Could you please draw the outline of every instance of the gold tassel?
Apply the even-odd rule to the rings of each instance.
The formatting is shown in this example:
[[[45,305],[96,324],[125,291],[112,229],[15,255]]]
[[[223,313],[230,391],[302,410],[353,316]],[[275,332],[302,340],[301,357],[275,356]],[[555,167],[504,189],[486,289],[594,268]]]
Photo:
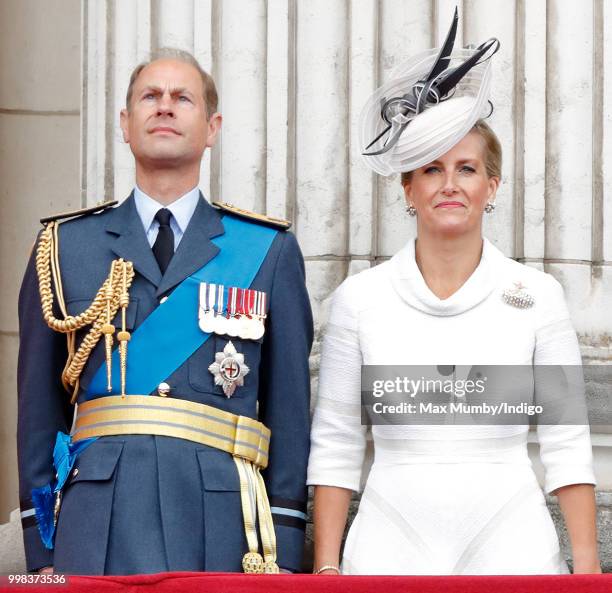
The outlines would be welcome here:
[[[104,336],[105,344],[106,365],[107,375],[107,391],[112,393],[112,357],[113,335],[115,331],[115,327],[112,323],[111,312],[111,304],[113,297],[112,282],[109,282],[105,290],[106,308],[106,323],[103,324],[101,331]],[[111,270],[111,277],[112,277],[114,270],[114,261]]]
[[[122,291],[119,302],[120,303],[122,319],[122,330],[116,335],[119,342],[120,370],[121,374],[121,395],[125,398],[126,392],[127,351],[131,335],[126,328],[126,313],[129,302],[129,295],[127,285],[127,264],[121,259],[122,267]]]

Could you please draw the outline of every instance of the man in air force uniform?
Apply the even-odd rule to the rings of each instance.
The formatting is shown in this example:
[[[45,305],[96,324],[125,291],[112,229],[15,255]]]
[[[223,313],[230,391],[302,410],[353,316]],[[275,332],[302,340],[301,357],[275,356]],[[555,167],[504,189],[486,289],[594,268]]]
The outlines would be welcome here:
[[[301,253],[285,222],[248,213],[226,205],[211,206],[197,190],[203,150],[213,147],[221,126],[214,83],[189,53],[164,49],[152,61],[134,70],[120,124],[136,160],[136,189],[121,205],[46,219],[27,269],[19,300],[20,329],[18,442],[21,508],[28,569],[84,574],[123,574],[171,571],[226,571],[271,572],[300,570],[306,515],[305,473],[309,450],[309,356],[313,329]]]

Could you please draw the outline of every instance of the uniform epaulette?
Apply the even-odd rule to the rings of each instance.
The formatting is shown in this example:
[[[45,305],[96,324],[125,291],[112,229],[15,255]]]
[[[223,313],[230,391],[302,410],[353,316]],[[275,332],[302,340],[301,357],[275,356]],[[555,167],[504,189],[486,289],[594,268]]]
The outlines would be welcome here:
[[[96,213],[103,211],[118,204],[118,201],[108,201],[104,202],[100,202],[94,206],[71,211],[61,213],[53,215],[40,219],[41,224],[45,224],[53,221],[62,220],[79,216]]]
[[[257,213],[247,210],[239,208],[231,204],[220,202],[212,202],[212,205],[224,211],[242,218],[270,226],[282,230],[288,230],[291,226],[291,222],[281,219]]]

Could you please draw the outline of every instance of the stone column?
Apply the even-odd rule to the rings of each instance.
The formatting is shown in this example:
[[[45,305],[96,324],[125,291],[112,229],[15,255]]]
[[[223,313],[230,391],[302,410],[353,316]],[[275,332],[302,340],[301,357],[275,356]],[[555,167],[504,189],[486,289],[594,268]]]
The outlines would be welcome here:
[[[81,207],[79,155],[81,84],[80,70],[81,50],[80,0],[48,0],[43,5],[37,0],[4,0],[0,5],[0,180],[0,220],[2,224],[0,235],[0,374],[3,386],[2,407],[0,418],[0,523],[7,522],[10,510],[18,506],[16,446],[16,382],[18,335],[17,305],[18,291],[28,258],[40,226],[38,219],[45,215]]]

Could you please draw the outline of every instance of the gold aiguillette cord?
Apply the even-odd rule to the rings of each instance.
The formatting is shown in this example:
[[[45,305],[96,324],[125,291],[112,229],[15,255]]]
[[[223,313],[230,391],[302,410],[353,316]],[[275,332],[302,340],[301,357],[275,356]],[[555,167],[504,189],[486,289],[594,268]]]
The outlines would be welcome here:
[[[36,251],[36,266],[43,317],[48,326],[55,331],[67,334],[68,346],[68,356],[62,376],[63,385],[68,391],[72,390],[71,403],[75,403],[79,389],[79,378],[90,355],[102,335],[105,334],[105,349],[107,366],[107,380],[110,385],[111,359],[109,355],[109,342],[112,355],[112,334],[115,330],[111,323],[121,305],[122,308],[122,331],[118,339],[124,343],[122,359],[124,368],[129,336],[125,330],[125,309],[129,302],[129,291],[134,275],[133,266],[131,262],[120,259],[112,261],[110,272],[91,304],[86,310],[76,316],[68,315],[63,294],[59,258],[58,223],[52,220],[42,231]],[[76,332],[88,326],[91,327],[76,350]],[[53,283],[59,307],[64,319],[56,318],[53,311],[54,298]]]

